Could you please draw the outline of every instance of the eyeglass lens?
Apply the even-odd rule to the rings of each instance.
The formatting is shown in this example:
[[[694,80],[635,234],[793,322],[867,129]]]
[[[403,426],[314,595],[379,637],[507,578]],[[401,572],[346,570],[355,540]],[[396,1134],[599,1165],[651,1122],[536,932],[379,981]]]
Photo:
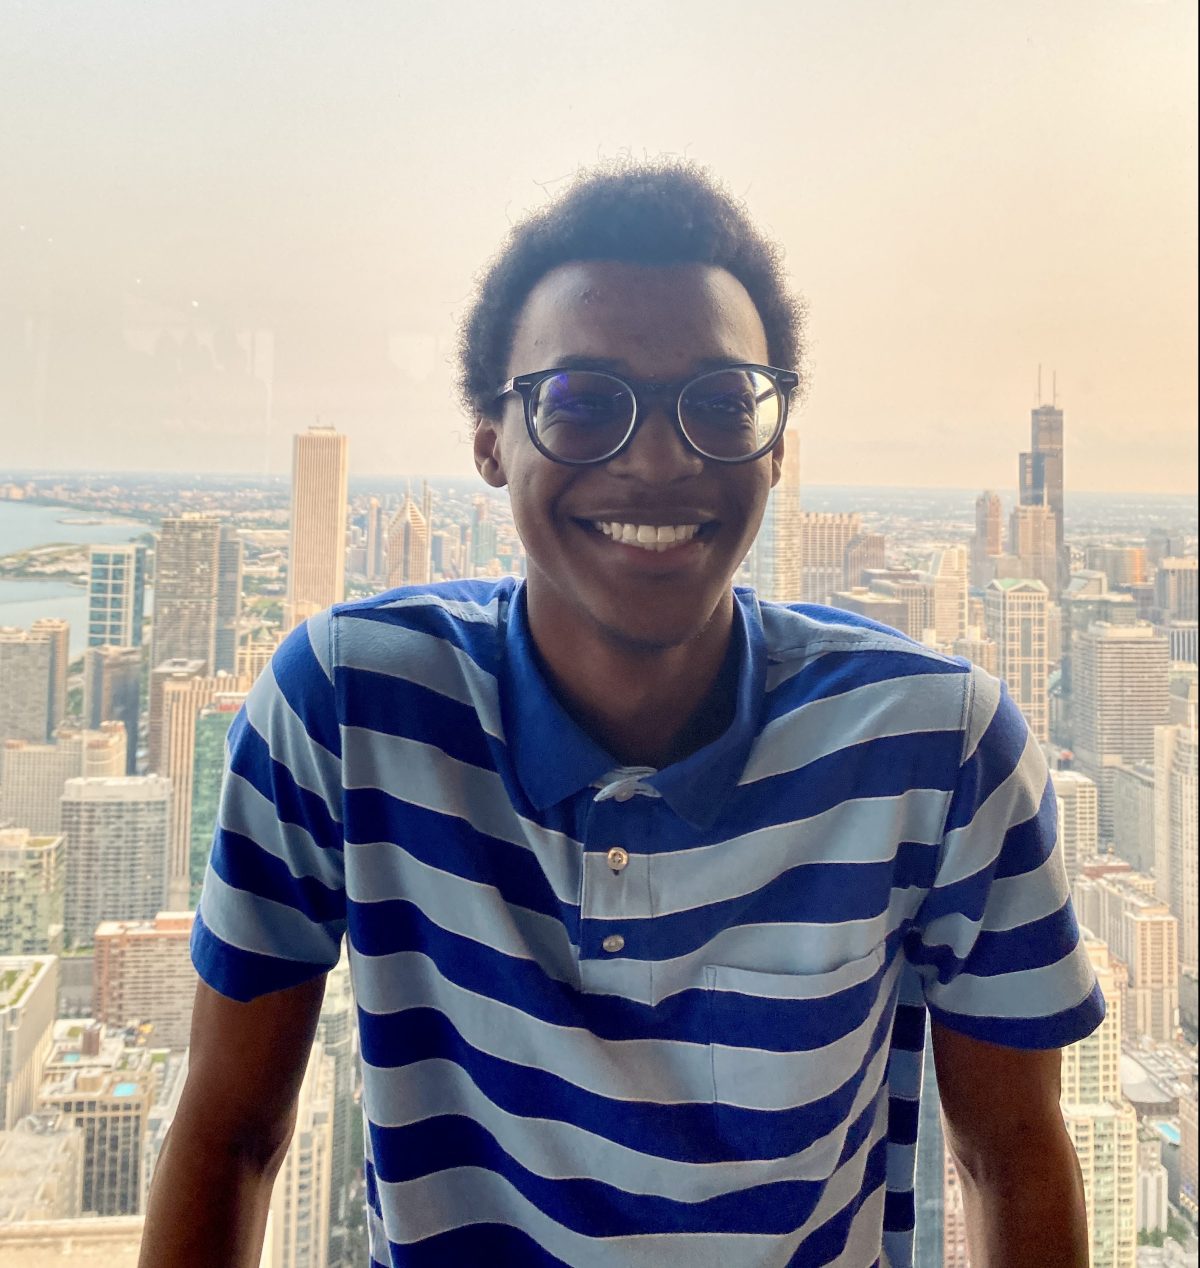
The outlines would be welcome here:
[[[635,400],[628,386],[613,376],[598,371],[570,370],[542,379],[530,398],[531,417],[538,440],[551,454],[569,461],[595,461],[615,453],[627,436],[635,416]],[[737,460],[761,451],[775,438],[783,408],[783,398],[771,378],[760,370],[729,368],[701,375],[686,386],[679,403],[680,424],[689,441],[704,455],[719,460]]]

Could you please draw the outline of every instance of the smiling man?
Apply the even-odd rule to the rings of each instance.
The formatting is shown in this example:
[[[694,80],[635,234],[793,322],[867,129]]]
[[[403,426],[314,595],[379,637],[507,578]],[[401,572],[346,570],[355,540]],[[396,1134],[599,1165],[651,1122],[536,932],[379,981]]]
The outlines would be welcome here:
[[[285,1150],[327,973],[347,943],[360,1018],[371,1265],[911,1266],[915,1138],[927,1018],[950,1146],[960,1169],[976,1268],[1087,1264],[1082,1180],[1058,1107],[1059,1049],[1094,1030],[1105,1011],[1071,909],[1043,756],[997,681],[881,626],[827,608],[766,604],[731,583],[754,538],[795,426],[787,417],[801,379],[800,318],[773,251],[735,203],[693,167],[667,164],[592,172],[514,233],[487,273],[463,332],[462,375],[482,478],[507,490],[528,559],[527,578],[415,587],[336,607],[291,634],[233,727],[218,829],[192,946],[200,976],[188,1083],[153,1186],[143,1265],[256,1265],[272,1180]]]

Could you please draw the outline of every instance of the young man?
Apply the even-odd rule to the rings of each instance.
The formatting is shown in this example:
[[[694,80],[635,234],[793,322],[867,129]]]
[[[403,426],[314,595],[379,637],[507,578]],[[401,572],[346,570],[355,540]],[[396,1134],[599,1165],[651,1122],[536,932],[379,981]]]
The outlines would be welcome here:
[[[667,165],[594,173],[516,231],[486,276],[463,338],[463,389],[476,420],[476,464],[489,485],[507,488],[528,560],[528,577],[412,588],[336,607],[291,634],[234,725],[217,836],[192,944],[199,975],[189,1081],[153,1187],[143,1265],[255,1265],[273,1177],[284,1151],[327,973],[347,941],[359,1013],[372,1265],[758,1266],[912,1264],[915,1137],[926,1015],[977,1268],[1088,1263],[1081,1176],[1059,1112],[1059,1050],[1097,1027],[1104,1009],[1070,906],[1044,759],[998,682],[876,624],[825,608],[769,605],[732,586],[778,476],[799,362],[800,309],[787,298],[776,256],[735,204],[692,168]]]

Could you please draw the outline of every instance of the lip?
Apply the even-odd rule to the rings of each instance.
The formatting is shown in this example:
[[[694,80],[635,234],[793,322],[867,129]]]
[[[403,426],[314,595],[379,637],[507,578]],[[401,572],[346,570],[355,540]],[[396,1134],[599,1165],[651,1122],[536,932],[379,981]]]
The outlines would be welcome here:
[[[660,505],[651,510],[630,508],[616,509],[607,508],[584,514],[572,514],[571,518],[580,524],[589,525],[595,521],[640,524],[657,527],[672,526],[679,524],[697,524],[703,527],[716,521],[716,517],[710,513],[691,508],[664,508]]]

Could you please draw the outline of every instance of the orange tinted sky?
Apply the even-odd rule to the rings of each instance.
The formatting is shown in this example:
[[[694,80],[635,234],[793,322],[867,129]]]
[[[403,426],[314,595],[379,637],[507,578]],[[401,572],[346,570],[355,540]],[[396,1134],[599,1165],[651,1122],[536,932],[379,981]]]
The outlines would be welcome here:
[[[810,303],[812,391],[798,420],[805,482],[1013,486],[1040,361],[1066,409],[1069,484],[1081,489],[1188,491],[1196,487],[1196,4],[1182,1],[1066,0],[980,5],[944,2],[631,3],[253,4],[166,5],[90,0],[85,6],[7,5],[0,21],[0,271],[0,462],[8,466],[284,471],[291,433],[319,417],[350,433],[353,472],[466,472],[470,456],[451,387],[454,330],[477,271],[513,219],[580,165],[615,153],[684,153],[714,168],[785,248],[791,275]],[[266,435],[266,381],[272,384],[272,434]]]

